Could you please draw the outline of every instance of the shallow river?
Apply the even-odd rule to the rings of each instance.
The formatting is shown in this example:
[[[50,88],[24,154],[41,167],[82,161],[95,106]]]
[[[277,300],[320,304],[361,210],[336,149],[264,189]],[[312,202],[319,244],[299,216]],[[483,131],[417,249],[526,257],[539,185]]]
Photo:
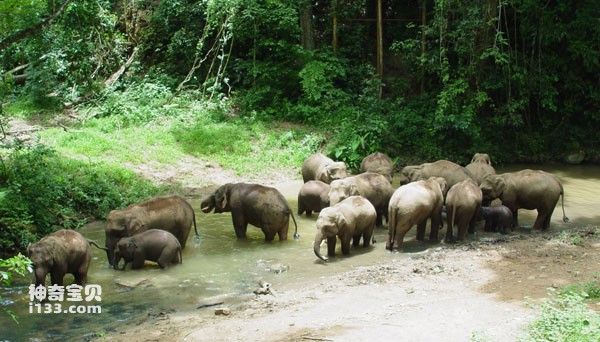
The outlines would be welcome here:
[[[275,291],[304,283],[317,283],[318,278],[344,272],[355,267],[371,265],[394,258],[405,258],[418,253],[426,253],[436,245],[414,241],[415,227],[405,237],[404,253],[387,253],[384,248],[388,228],[376,228],[377,244],[366,250],[352,248],[350,257],[337,257],[324,264],[315,257],[312,248],[317,215],[296,217],[301,238],[296,241],[292,239],[293,222],[290,226],[289,241],[265,243],[262,231],[249,226],[247,241],[236,241],[230,214],[204,214],[199,209],[200,199],[190,201],[197,212],[197,223],[202,242],[196,248],[192,232],[183,254],[183,263],[164,270],[149,266],[142,270],[117,271],[109,268],[104,251],[92,247],[93,255],[88,282],[102,286],[101,301],[88,303],[101,306],[101,313],[74,314],[38,312],[34,306],[30,314],[29,287],[30,278],[15,280],[11,288],[2,289],[2,308],[13,311],[20,318],[18,326],[0,310],[0,341],[80,340],[113,330],[124,324],[134,324],[148,317],[155,317],[163,313],[187,311],[196,312],[200,315],[214,315],[210,308],[197,308],[203,305],[223,302],[227,305],[253,297],[259,280],[270,282]],[[561,179],[565,190],[565,211],[571,222],[563,224],[560,200],[553,215],[550,229],[557,230],[575,226],[599,225],[600,221],[600,166],[528,165],[514,165],[497,169],[498,173],[522,169],[527,167],[541,169],[556,175]],[[286,196],[295,212],[297,206],[296,196],[302,181],[295,181],[275,186]],[[81,229],[83,235],[104,245],[103,222],[95,222]],[[535,218],[535,212],[523,210],[519,214],[521,233],[527,234]],[[69,274],[65,279],[66,285],[73,281]],[[476,236],[481,237],[486,235],[479,230]],[[321,253],[327,253],[324,245]],[[336,253],[340,254],[339,242]]]

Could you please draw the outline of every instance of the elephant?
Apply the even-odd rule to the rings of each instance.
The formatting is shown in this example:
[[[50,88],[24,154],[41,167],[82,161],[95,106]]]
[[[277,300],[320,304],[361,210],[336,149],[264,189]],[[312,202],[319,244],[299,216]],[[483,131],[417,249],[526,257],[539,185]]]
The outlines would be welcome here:
[[[486,176],[480,185],[483,195],[484,200],[492,200],[499,198],[503,205],[507,206],[511,211],[513,215],[513,223],[511,228],[518,227],[518,209],[526,209],[530,210],[537,209],[538,214],[533,227],[534,232],[548,229],[551,217],[560,196],[562,196],[562,201],[563,221],[568,222],[564,209],[564,190],[562,185],[557,177],[549,173],[539,170],[524,169],[520,171]]]
[[[473,157],[472,158],[471,163],[481,163],[486,164],[491,166],[492,165],[491,160],[488,154],[486,153],[475,153]]]
[[[51,275],[51,284],[62,286],[64,276],[68,273],[73,274],[76,284],[83,286],[87,285],[87,276],[91,259],[90,242],[77,231],[65,229],[61,229],[44,237],[37,242],[30,244],[27,248],[27,254],[33,263],[34,269],[34,282],[36,286],[40,285],[45,286],[45,280],[48,273]]]
[[[469,178],[474,178],[472,174],[465,168],[453,162],[446,160],[439,160],[432,163],[425,163],[418,165],[410,165],[403,168],[400,177],[400,184],[402,185],[419,180],[423,180],[432,177],[442,177],[446,180],[448,190],[455,184]]]
[[[312,180],[303,184],[298,193],[298,216],[305,212],[307,216],[311,215],[313,211],[320,212],[324,208],[329,206],[329,195],[330,185],[321,181],[316,180]]]
[[[496,174],[494,167],[489,164],[484,163],[480,162],[476,162],[466,165],[465,167],[471,174],[479,186],[485,177],[486,176],[492,174]]]
[[[112,267],[117,268],[114,258],[114,252],[117,242],[120,238],[132,236],[150,229],[161,229],[172,233],[178,240],[182,248],[184,248],[192,225],[196,234],[196,239],[199,240],[195,219],[195,213],[192,207],[186,200],[179,196],[163,196],[153,198],[140,204],[133,204],[122,210],[113,210],[108,213],[105,230],[107,253],[108,261]]]
[[[394,164],[391,158],[388,156],[379,152],[374,152],[363,159],[360,165],[360,173],[371,172],[378,173],[386,177],[389,182],[392,183],[394,171]]]
[[[468,179],[456,184],[448,190],[445,201],[447,217],[447,228],[444,242],[449,243],[453,242],[453,232],[455,224],[458,226],[457,235],[457,239],[465,241],[466,236],[467,226],[470,234],[474,234],[476,219],[482,204],[483,193],[474,179]]]
[[[447,187],[447,183],[445,179],[441,177],[431,177],[425,180],[422,180],[403,185],[396,189],[389,202],[389,206],[388,239],[386,245],[386,249],[391,251],[398,250],[402,245],[405,234],[409,231],[412,226],[417,225],[417,240],[424,240],[425,230],[428,217],[431,221],[430,241],[437,241],[441,222],[442,207]]]
[[[176,237],[168,231],[156,229],[150,229],[129,237],[123,237],[117,243],[115,254],[115,264],[117,267],[122,258],[125,261],[121,270],[125,269],[126,265],[130,262],[132,263],[132,269],[139,269],[144,267],[145,260],[157,262],[161,269],[165,269],[171,263],[182,263],[182,246]]]
[[[368,172],[333,181],[330,188],[329,195],[330,205],[334,205],[346,198],[350,196],[357,195],[363,196],[371,202],[376,209],[377,213],[377,219],[376,226],[382,226],[384,216],[388,220],[388,203],[394,191],[386,177],[377,173]]]
[[[201,202],[201,210],[205,213],[210,213],[214,208],[214,213],[231,212],[234,229],[238,239],[245,239],[248,223],[261,229],[265,236],[265,241],[272,241],[277,233],[280,241],[286,240],[288,235],[289,223],[289,217],[292,217],[295,227],[294,239],[300,238],[297,232],[297,224],[292,211],[288,203],[284,197],[277,189],[257,184],[242,183],[228,183],[223,185],[218,188]]]
[[[361,196],[351,196],[332,206],[325,208],[321,211],[316,221],[317,231],[314,242],[314,252],[317,257],[325,262],[329,259],[321,255],[320,250],[321,241],[327,239],[328,256],[331,257],[335,256],[336,237],[340,236],[342,255],[349,255],[350,251],[350,243],[351,239],[354,247],[358,247],[360,242],[360,238],[363,237],[363,247],[368,247],[372,239],[377,214],[373,205],[365,198]]]
[[[513,215],[511,210],[507,207],[503,205],[494,205],[496,206],[481,207],[478,217],[481,220],[485,220],[484,231],[498,231],[503,234],[507,234],[509,229],[511,229],[513,222]]]
[[[347,168],[344,162],[335,162],[321,153],[317,153],[308,157],[302,164],[302,175],[305,183],[310,180],[319,180],[328,184],[335,180],[347,177]]]

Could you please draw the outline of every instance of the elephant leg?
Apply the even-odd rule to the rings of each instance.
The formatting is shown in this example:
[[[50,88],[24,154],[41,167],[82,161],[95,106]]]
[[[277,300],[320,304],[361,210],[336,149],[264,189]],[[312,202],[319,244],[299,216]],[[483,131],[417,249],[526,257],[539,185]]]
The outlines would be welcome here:
[[[362,235],[356,235],[352,237],[352,246],[356,248],[357,247],[360,245],[360,240]]]
[[[546,229],[548,227],[545,227],[547,221],[548,225],[549,223],[549,219],[551,216],[547,213],[538,210],[538,214],[532,229],[535,231],[541,231]]]
[[[403,244],[403,240],[405,236],[409,229],[403,229],[403,227],[399,227],[399,229],[397,229],[391,250],[399,250]]]
[[[161,269],[163,269],[167,268],[172,261],[176,260],[177,256],[177,255],[175,250],[175,254],[171,251],[163,251],[157,261],[158,264]]]
[[[550,211],[547,215],[545,220],[544,221],[542,226],[542,230],[547,230],[549,228],[551,219],[553,212],[553,210],[550,210]]]
[[[468,225],[468,233],[472,235],[475,234],[476,219],[475,216],[475,214],[469,222]]]
[[[145,262],[145,258],[141,253],[137,253],[134,256],[132,263],[132,269],[140,269],[144,267]]]
[[[347,256],[348,255],[350,254],[350,247],[351,237],[347,238],[343,238],[341,241],[341,246],[342,254]]]
[[[518,220],[518,209],[512,209],[511,207],[511,210],[513,214],[513,221],[512,225],[513,229],[519,227]]]
[[[467,221],[466,223],[464,219],[459,219],[458,226],[457,236],[457,240],[464,241],[466,240],[467,226]]]
[[[58,272],[54,271],[56,272],[51,272],[51,284],[56,285],[63,286],[63,281],[65,274],[64,272]]]
[[[274,229],[270,228],[264,228],[262,229],[265,236],[265,241],[269,242],[274,240],[275,236],[277,233]],[[281,240],[281,236],[279,236],[280,241]]]
[[[379,212],[378,211],[376,218],[376,223],[375,223],[377,227],[381,227],[383,224],[383,213]]]
[[[416,240],[421,241],[425,240],[424,239],[426,226],[427,220],[428,219],[424,219],[423,221],[417,224],[417,229]]]
[[[334,237],[327,237],[327,243],[328,255],[329,257],[333,257],[335,254],[335,249],[337,240],[336,236],[332,236]]]
[[[306,215],[307,216],[311,216],[312,214],[312,210],[308,209],[306,211],[305,209]]]
[[[87,272],[76,272],[75,274],[74,272],[75,282],[75,283],[79,285],[84,286],[87,284]]]
[[[284,221],[281,226],[281,230],[280,228],[277,232],[280,242],[281,241],[287,240],[289,227],[289,220],[290,216],[288,215],[286,215],[286,217]]]

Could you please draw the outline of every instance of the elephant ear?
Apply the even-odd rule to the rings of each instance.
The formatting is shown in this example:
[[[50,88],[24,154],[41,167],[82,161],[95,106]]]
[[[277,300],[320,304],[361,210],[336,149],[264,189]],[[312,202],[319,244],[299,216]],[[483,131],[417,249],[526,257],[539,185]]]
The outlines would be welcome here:
[[[501,176],[497,176],[493,178],[493,180],[492,184],[497,197],[501,197],[504,192],[506,189],[507,185],[505,179]]]
[[[352,183],[349,186],[349,191],[348,196],[355,196],[362,195],[359,192],[357,187],[356,184]]]
[[[229,199],[232,185],[231,183],[226,183],[228,184],[223,185],[215,191],[214,195],[215,201],[215,206],[221,210],[225,210],[228,204]]]
[[[341,231],[343,231],[344,227],[347,225],[347,221],[345,216],[341,213],[338,212],[336,215],[336,221],[338,228],[338,232]]]
[[[127,249],[126,249],[129,254],[133,257],[135,253],[135,251],[138,247],[137,243],[133,240],[130,240],[127,245]]]

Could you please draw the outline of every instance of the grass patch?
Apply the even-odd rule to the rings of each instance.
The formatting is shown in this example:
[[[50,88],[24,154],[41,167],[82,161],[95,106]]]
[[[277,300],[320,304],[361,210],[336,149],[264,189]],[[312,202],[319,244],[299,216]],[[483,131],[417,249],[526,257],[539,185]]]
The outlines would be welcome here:
[[[585,298],[575,293],[567,293],[553,298],[538,306],[540,313],[538,317],[529,325],[525,336],[518,340],[522,342],[539,341],[589,342],[595,342],[600,341],[600,315],[588,308],[585,302]]]

